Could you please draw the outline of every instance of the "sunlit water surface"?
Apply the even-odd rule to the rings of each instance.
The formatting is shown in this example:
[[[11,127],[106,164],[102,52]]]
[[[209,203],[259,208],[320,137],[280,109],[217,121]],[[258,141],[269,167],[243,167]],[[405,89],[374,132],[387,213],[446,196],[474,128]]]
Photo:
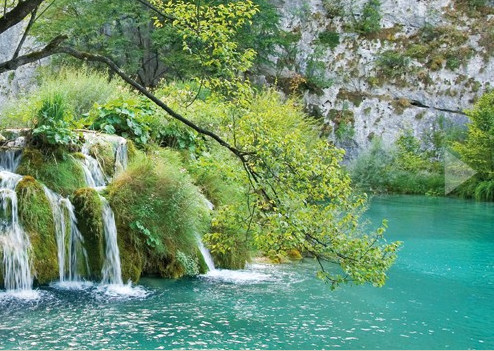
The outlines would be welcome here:
[[[38,289],[36,296],[12,297],[0,292],[0,349],[58,349],[62,348],[85,349],[166,349],[177,348],[200,349],[330,349],[494,349],[494,205],[451,199],[433,199],[421,197],[386,197],[374,199],[366,216],[377,224],[383,218],[389,219],[388,239],[404,241],[404,247],[385,287],[380,289],[369,287],[345,287],[332,292],[314,277],[315,263],[310,261],[292,265],[252,265],[243,273],[217,272],[211,276],[181,280],[142,279],[138,290],[111,293],[95,285],[76,287],[51,286]]]

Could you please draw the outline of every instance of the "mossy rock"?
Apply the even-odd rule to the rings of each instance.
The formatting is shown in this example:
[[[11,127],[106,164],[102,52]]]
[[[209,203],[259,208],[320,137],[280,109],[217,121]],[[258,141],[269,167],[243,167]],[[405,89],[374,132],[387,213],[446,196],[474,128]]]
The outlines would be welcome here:
[[[106,176],[110,178],[113,177],[115,169],[115,154],[113,146],[110,142],[104,141],[99,141],[90,147],[90,154],[97,160]]]
[[[87,252],[88,258],[88,263],[90,271],[90,277],[93,279],[100,279],[105,256],[103,219],[102,216],[103,204],[97,191],[91,188],[81,188],[74,192],[71,198],[75,211],[78,223],[78,227],[84,239],[84,246]]]
[[[144,275],[156,275],[169,278],[178,278],[186,274],[186,268],[175,258],[179,250],[188,257],[196,258],[196,233],[201,233],[207,221],[208,212],[198,188],[194,186],[187,174],[181,171],[182,167],[180,153],[157,151],[148,155],[138,152],[129,165],[128,170],[120,174],[107,188],[107,197],[114,211],[122,260],[122,271],[125,279],[129,277],[134,280],[140,270]],[[125,255],[129,255],[133,260],[124,259]]]
[[[85,180],[82,168],[73,156],[63,151],[51,152],[47,154],[42,153],[40,150],[32,148],[25,148],[22,157],[21,162],[16,172],[22,175],[26,175],[31,176],[42,182],[54,191],[64,196],[68,196],[77,189],[85,186]]]
[[[127,139],[127,150],[129,162],[134,160],[137,155],[138,155],[138,151],[133,141],[129,139]]]
[[[145,254],[142,249],[140,243],[134,241],[132,235],[127,231],[127,227],[121,223],[117,223],[117,238],[121,261],[121,266],[122,278],[125,283],[130,280],[134,283],[138,282],[141,276],[145,262],[144,257]]]
[[[32,257],[35,279],[40,284],[45,284],[58,278],[58,262],[56,237],[54,220],[50,202],[46,196],[42,185],[30,176],[25,176],[18,184],[16,190],[18,197],[19,209],[18,207],[20,224],[21,224],[29,237],[32,247]]]
[[[199,273],[202,274],[204,274],[208,272],[209,269],[205,260],[202,254],[198,248],[196,253],[198,258]]]

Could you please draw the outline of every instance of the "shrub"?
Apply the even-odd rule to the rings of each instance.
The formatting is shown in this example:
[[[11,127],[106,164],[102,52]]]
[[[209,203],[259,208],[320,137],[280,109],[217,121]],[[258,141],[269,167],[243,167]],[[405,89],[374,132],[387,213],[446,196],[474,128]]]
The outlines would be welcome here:
[[[339,33],[331,31],[326,30],[326,31],[319,33],[318,38],[318,42],[321,44],[326,45],[331,48],[334,49],[339,44],[340,40],[340,38]]]
[[[428,194],[438,195],[444,193],[444,178],[440,162],[431,155],[428,150],[424,150],[418,139],[409,134],[405,133],[396,142],[392,147],[384,147],[380,139],[374,139],[369,150],[363,153],[350,164],[349,168],[353,182],[359,189],[379,193]]]
[[[378,32],[380,30],[381,10],[381,4],[379,0],[368,0],[365,4],[363,8],[361,17],[356,23],[355,27],[358,32],[362,34],[370,34]]]
[[[458,152],[463,160],[478,173],[471,183],[459,190],[463,195],[480,199],[486,199],[493,200],[492,195],[492,183],[494,180],[494,91],[485,94],[481,97],[472,110],[466,111],[470,120],[465,141],[455,143],[453,146],[454,150]]]
[[[46,100],[42,100],[42,105],[37,114],[36,119],[32,133],[36,142],[46,145],[57,146],[65,146],[77,144],[79,141],[79,136],[72,129],[72,115],[68,110],[65,102],[63,96],[57,93]]]
[[[398,52],[391,50],[389,50],[382,53],[376,60],[376,66],[379,71],[381,75],[386,76],[392,78],[398,78],[405,74],[410,63],[410,58]]]
[[[191,272],[190,261],[198,262],[197,244],[198,236],[206,231],[208,222],[208,211],[203,197],[197,188],[192,183],[181,163],[180,156],[175,152],[168,150],[153,150],[150,154],[137,156],[129,166],[128,170],[118,176],[108,189],[108,198],[115,213],[121,249],[127,252],[133,252],[137,251],[142,253],[137,262],[123,262],[122,270],[133,271],[139,268],[131,265],[140,265],[143,271],[149,274],[159,274],[166,277],[178,277]],[[183,260],[183,255],[187,256],[189,260]],[[180,250],[181,259],[177,256]]]
[[[323,6],[327,13],[329,17],[339,17],[344,16],[345,12],[345,10],[341,0],[323,0],[322,2]]]

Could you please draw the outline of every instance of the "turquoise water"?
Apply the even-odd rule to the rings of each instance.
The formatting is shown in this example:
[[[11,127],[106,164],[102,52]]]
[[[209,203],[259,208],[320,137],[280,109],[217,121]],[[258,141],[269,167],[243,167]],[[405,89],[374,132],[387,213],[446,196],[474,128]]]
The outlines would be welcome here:
[[[312,261],[291,265],[253,265],[247,271],[238,273],[222,272],[217,276],[175,281],[144,278],[141,283],[148,295],[140,298],[109,297],[95,287],[80,291],[62,290],[49,287],[41,289],[41,299],[29,301],[0,297],[0,349],[56,349],[63,348],[86,349],[116,348],[141,349],[173,348],[208,349],[329,349],[494,349],[494,205],[451,199],[433,199],[421,197],[386,197],[374,199],[366,217],[377,222],[384,217],[389,219],[388,239],[404,241],[404,247],[385,287],[380,289],[369,287],[346,287],[332,292],[313,277],[315,266]]]

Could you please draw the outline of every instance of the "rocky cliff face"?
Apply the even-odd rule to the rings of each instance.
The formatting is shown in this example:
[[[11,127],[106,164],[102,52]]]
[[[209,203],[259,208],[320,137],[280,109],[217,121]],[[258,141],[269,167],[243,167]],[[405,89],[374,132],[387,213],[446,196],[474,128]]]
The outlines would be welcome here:
[[[30,88],[34,80],[36,67],[41,63],[39,62],[24,66],[15,71],[12,71],[0,74],[0,112],[3,106],[8,103],[9,98],[25,91]],[[17,47],[18,43],[21,38],[25,24],[23,23],[11,28],[0,35],[0,63],[11,59]],[[37,46],[32,39],[28,37],[20,54],[26,53]]]
[[[268,71],[267,76],[276,77],[284,83],[287,90],[297,89],[302,93],[309,112],[326,120],[328,136],[341,146],[345,147],[351,156],[368,147],[374,137],[381,137],[385,144],[390,144],[406,129],[421,139],[444,123],[463,124],[468,120],[462,112],[489,88],[494,74],[494,13],[491,2],[485,1],[449,0],[280,0],[276,4],[282,16],[282,26],[290,35],[293,44],[290,50],[280,51],[275,59],[278,70]]]

